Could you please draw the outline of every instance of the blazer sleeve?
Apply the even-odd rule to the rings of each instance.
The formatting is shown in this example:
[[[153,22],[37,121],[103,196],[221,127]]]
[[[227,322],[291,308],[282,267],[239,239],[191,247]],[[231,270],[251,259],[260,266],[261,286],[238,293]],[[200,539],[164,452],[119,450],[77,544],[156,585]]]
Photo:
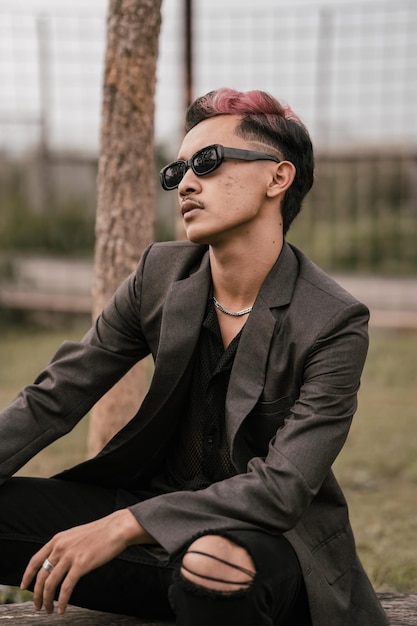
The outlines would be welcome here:
[[[249,460],[246,472],[214,484],[206,489],[195,492],[178,492],[161,495],[130,507],[131,512],[153,537],[171,554],[205,529],[218,530],[259,528],[271,533],[281,533],[294,528],[318,493],[346,439],[357,404],[357,394],[368,345],[367,325],[369,315],[365,306],[355,302],[344,307],[322,328],[309,348],[302,365],[302,381],[297,397],[271,442],[266,457],[255,456]]]
[[[0,412],[0,484],[14,473],[44,447],[71,430],[92,407],[136,362],[149,354],[147,342],[141,331],[139,313],[142,269],[147,252],[146,250],[137,271],[124,281],[93,326],[80,342],[66,341],[57,351],[51,362],[32,384],[25,387],[9,405]]]

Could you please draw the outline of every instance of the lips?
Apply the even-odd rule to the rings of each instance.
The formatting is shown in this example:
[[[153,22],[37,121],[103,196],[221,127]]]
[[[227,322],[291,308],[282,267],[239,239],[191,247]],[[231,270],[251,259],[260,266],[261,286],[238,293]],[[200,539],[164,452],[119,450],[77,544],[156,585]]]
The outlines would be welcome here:
[[[199,210],[203,209],[203,207],[201,203],[192,199],[188,198],[181,202],[181,212],[183,216],[184,216],[191,211],[195,210]]]

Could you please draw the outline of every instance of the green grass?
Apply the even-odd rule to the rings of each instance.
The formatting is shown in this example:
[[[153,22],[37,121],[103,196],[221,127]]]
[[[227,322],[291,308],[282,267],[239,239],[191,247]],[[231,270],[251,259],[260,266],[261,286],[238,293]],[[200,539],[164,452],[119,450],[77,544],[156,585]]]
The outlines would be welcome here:
[[[81,338],[88,326],[84,325],[78,325],[67,330],[61,329],[46,330],[38,327],[14,326],[6,325],[6,329],[0,326],[0,408],[4,407],[18,392],[24,385],[32,383],[39,372],[48,364],[59,345],[66,339],[75,340]],[[34,458],[21,473],[28,473],[38,476],[47,476],[76,463],[85,457],[87,449],[86,442],[88,427],[88,418],[80,423],[70,434],[54,443]]]
[[[417,590],[417,509],[416,502],[417,480],[417,388],[415,372],[415,360],[417,352],[417,331],[395,332],[372,330],[371,335],[371,347],[362,382],[357,413],[346,445],[335,465],[335,470],[347,497],[360,556],[376,588],[381,591],[395,590],[404,591]],[[82,335],[86,328],[75,328],[68,331],[31,329],[16,326],[0,332],[0,407],[4,406],[24,384],[31,382],[42,367],[47,364],[54,351],[64,338],[74,339]],[[48,448],[31,461],[24,471],[28,473],[46,476],[85,457],[88,420],[84,420],[72,433]]]
[[[417,331],[401,332],[375,331],[371,332],[371,346],[362,381],[362,386],[359,396],[359,407],[346,445],[335,466],[338,477],[344,488],[350,507],[352,521],[361,558],[372,580],[377,588],[384,591],[408,591],[417,589],[417,431],[416,427],[417,409],[417,393],[415,362],[417,351]]]

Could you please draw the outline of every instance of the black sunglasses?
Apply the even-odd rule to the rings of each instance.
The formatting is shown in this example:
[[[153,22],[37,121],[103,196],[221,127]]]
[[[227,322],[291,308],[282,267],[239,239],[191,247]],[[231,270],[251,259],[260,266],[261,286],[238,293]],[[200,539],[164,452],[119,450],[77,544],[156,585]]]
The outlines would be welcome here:
[[[248,150],[225,147],[219,144],[214,144],[198,150],[189,160],[179,160],[169,164],[160,171],[160,179],[162,187],[166,190],[172,190],[178,187],[187,170],[191,167],[194,173],[198,176],[203,176],[212,172],[220,166],[224,159],[228,158],[247,161],[268,160],[280,163],[280,160],[268,154]]]

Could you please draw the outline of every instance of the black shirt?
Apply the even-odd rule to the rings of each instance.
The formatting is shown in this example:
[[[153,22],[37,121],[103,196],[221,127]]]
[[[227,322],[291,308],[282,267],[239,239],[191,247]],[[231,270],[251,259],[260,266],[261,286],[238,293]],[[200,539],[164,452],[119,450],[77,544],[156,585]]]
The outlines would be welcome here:
[[[152,481],[153,487],[160,492],[183,490],[196,490],[204,488],[211,484],[236,474],[230,459],[225,423],[225,400],[232,366],[242,330],[225,350],[213,302],[210,298],[198,342],[195,366],[191,380],[189,400],[172,441],[162,474]]]

